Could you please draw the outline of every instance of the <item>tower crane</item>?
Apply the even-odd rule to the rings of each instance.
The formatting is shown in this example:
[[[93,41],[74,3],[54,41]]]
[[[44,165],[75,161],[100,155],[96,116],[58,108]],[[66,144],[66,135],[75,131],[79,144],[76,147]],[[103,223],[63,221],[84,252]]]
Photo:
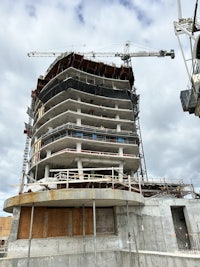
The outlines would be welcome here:
[[[189,89],[181,91],[180,96],[181,101],[183,110],[200,117],[200,36],[198,32],[200,31],[200,24],[197,20],[197,16],[198,0],[196,1],[193,18],[182,18],[181,0],[177,0],[178,2],[178,21],[174,21],[174,26],[175,34],[177,37],[186,69],[189,80]],[[188,37],[190,49],[190,56],[189,61],[185,55],[187,51],[184,51],[185,47],[185,42],[183,46],[182,43],[181,34]]]
[[[128,41],[125,45],[125,47],[124,52],[93,52],[95,51],[87,52],[78,52],[78,54],[82,54],[82,55],[95,58],[98,57],[120,57],[122,61],[123,61],[125,66],[130,66],[131,64],[131,58],[134,57],[162,57],[169,56],[173,59],[175,56],[174,50],[172,49],[169,51],[163,50],[155,51],[148,51],[150,52],[145,51],[131,52],[129,51],[130,45]],[[55,56],[63,57],[70,53],[72,53],[72,51],[64,53],[60,52],[42,52],[32,51],[34,52],[29,52],[27,55],[30,57],[57,57]]]

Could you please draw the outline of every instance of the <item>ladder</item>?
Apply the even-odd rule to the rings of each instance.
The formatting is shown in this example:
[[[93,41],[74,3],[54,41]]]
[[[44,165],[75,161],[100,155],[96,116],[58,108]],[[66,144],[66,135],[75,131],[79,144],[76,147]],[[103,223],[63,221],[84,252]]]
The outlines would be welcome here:
[[[28,106],[27,114],[29,115],[28,123],[29,124],[25,123],[25,128],[24,132],[26,135],[25,146],[24,150],[23,159],[22,169],[20,182],[19,193],[20,195],[23,191],[24,185],[24,181],[26,174],[27,170],[28,158],[29,151],[30,141],[32,134],[32,128],[33,110],[35,96],[33,92],[32,91],[31,100],[31,105],[30,109]]]

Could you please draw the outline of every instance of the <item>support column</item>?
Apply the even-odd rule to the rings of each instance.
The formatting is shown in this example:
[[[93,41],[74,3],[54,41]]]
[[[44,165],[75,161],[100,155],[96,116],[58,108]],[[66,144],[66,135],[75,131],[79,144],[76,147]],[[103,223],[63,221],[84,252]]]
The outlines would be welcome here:
[[[51,155],[51,150],[47,150],[46,153],[46,157],[50,157]]]
[[[119,148],[118,152],[119,156],[123,156],[123,147],[119,147]]]
[[[49,176],[49,169],[50,169],[49,165],[45,165],[45,169],[44,178],[48,178]]]
[[[119,181],[122,182],[123,182],[123,169],[124,165],[123,162],[120,162],[119,167]]]
[[[35,175],[34,179],[36,180],[34,181],[37,181],[38,169],[38,162],[36,165]]]
[[[117,132],[120,132],[121,130],[121,125],[119,124],[117,124]]]
[[[78,158],[77,161],[77,166],[79,175],[79,179],[83,179],[83,172],[82,168],[83,170],[82,162],[81,158]],[[77,153],[81,153],[82,145],[81,143],[76,143],[76,149]]]
[[[79,179],[83,179],[84,178],[83,173],[82,166],[82,162],[80,158],[77,162],[78,171],[79,177]]]
[[[9,237],[9,242],[11,242],[15,241],[17,240],[18,232],[19,224],[20,220],[21,208],[20,206],[17,206],[13,208],[13,217],[12,222],[11,229]],[[9,255],[9,248],[8,250],[8,257]],[[8,247],[9,245],[9,244],[8,242]]]
[[[79,174],[83,174],[82,167],[82,162],[80,158],[77,162],[77,166],[78,168]]]
[[[33,171],[30,171],[30,174],[29,175],[31,178],[29,178],[27,177],[27,181],[28,183],[32,182],[34,180],[34,172]],[[31,179],[32,178],[32,179]]]
[[[81,126],[81,118],[78,117],[76,120],[76,124],[77,126]]]
[[[80,143],[76,143],[76,150],[78,152],[76,153],[81,152],[82,146],[82,144]]]

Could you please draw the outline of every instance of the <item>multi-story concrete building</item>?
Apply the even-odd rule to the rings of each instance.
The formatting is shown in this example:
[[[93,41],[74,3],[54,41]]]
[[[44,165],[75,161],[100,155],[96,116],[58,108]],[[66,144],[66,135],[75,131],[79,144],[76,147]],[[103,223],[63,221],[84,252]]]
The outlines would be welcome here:
[[[190,254],[181,254],[177,251],[199,250],[198,231],[199,214],[195,214],[195,221],[193,220],[194,212],[200,205],[197,199],[188,200],[181,198],[190,191],[183,183],[177,182],[150,181],[144,179],[141,161],[140,142],[137,125],[138,113],[138,96],[133,88],[134,78],[132,68],[123,66],[118,67],[85,59],[82,55],[71,53],[59,57],[49,68],[45,76],[38,79],[37,88],[32,93],[32,105],[29,111],[30,119],[25,131],[32,142],[29,159],[28,142],[26,144],[24,159],[24,167],[28,158],[29,165],[27,173],[23,172],[22,183],[19,194],[5,201],[4,210],[13,213],[13,222],[8,247],[8,257],[0,262],[0,266],[9,266],[10,262],[16,266],[122,266],[168,266],[181,266],[183,261],[190,266],[197,266],[200,256],[194,257]]]
[[[64,175],[62,170],[67,169],[68,175],[74,175],[79,181],[88,179],[93,176],[101,178],[106,178],[113,170],[117,174],[119,181],[123,182],[123,174],[132,175],[137,171],[139,166],[138,145],[138,138],[135,125],[135,120],[131,98],[131,87],[133,83],[133,74],[130,68],[121,67],[121,68],[114,67],[103,64],[90,61],[77,54],[71,54],[55,62],[50,68],[42,82],[47,84],[44,87],[38,80],[38,86],[35,92],[36,96],[34,104],[34,120],[32,132],[32,153],[29,174],[35,180]],[[81,186],[82,187],[88,187],[88,183],[83,182]],[[76,187],[80,187],[79,183]]]

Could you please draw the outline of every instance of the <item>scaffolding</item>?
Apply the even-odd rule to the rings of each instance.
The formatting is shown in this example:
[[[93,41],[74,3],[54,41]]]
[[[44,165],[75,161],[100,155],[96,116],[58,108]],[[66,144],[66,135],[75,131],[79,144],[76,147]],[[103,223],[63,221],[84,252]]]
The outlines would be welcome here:
[[[102,189],[106,188],[122,190],[138,193],[145,197],[155,197],[153,198],[167,197],[184,198],[185,196],[190,194],[193,195],[194,193],[193,184],[185,184],[182,179],[168,179],[164,178],[154,179],[148,179],[148,181],[142,181],[137,177],[133,177],[120,173],[120,167],[109,167],[107,168],[83,168],[80,175],[79,169],[50,169],[50,173],[52,174],[52,177],[40,179],[39,181],[33,183],[29,183],[25,184],[26,188],[26,192],[31,192],[35,190],[41,191],[48,190],[56,189],[89,188],[95,188]],[[122,180],[121,175],[124,175]]]

